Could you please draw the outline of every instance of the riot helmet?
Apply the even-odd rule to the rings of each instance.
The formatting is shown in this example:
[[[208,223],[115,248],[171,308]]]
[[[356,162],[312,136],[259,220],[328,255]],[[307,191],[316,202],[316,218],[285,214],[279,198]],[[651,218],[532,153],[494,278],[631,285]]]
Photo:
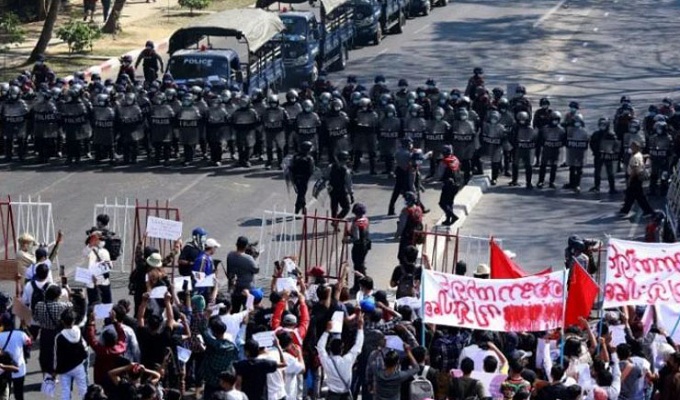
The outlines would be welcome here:
[[[109,105],[109,103],[110,99],[108,95],[104,94],[100,94],[96,96],[95,102],[96,106],[101,107],[105,107]]]
[[[305,141],[300,144],[300,152],[305,155],[310,153],[312,150],[313,146],[312,142],[308,141]]]
[[[488,117],[488,121],[492,124],[497,124],[500,120],[501,116],[499,112],[495,110],[493,110],[489,112]]]
[[[634,134],[638,133],[640,131],[641,127],[640,121],[636,119],[632,119],[629,123],[628,128],[628,132]]]
[[[332,97],[331,93],[327,92],[323,92],[319,97],[319,100],[322,104],[327,105],[329,104],[332,98]]]
[[[561,113],[557,111],[552,111],[550,117],[550,122],[553,127],[555,127],[559,125],[561,121],[562,117]]]
[[[250,107],[250,105],[251,101],[249,96],[245,94],[243,94],[239,99],[238,106],[241,110],[246,109]]]
[[[124,99],[124,104],[127,106],[131,106],[135,104],[136,102],[136,94],[134,93],[126,93]]]
[[[385,108],[385,112],[386,116],[392,118],[392,117],[396,117],[396,107],[392,104],[388,104]]]
[[[272,93],[268,95],[267,99],[267,103],[270,109],[271,108],[276,108],[279,106],[279,102],[278,95]]]
[[[548,98],[544,97],[545,98],[541,98],[539,104],[542,109],[548,109],[551,104]]]
[[[516,117],[517,121],[520,125],[528,125],[530,119],[529,115],[526,111],[522,111],[518,113],[517,113]]]
[[[305,99],[302,103],[302,107],[303,111],[307,113],[311,113],[313,111],[314,107],[314,106],[311,100],[307,99]]]
[[[443,119],[445,113],[444,112],[443,108],[437,106],[433,112],[433,116],[435,120],[439,120],[438,121]]]
[[[156,105],[161,105],[165,104],[167,99],[165,94],[161,92],[159,92],[155,94],[153,98],[153,103]]]
[[[339,99],[336,98],[331,101],[331,109],[335,112],[341,112],[344,106],[343,102]]]
[[[296,90],[294,89],[290,89],[286,94],[286,100],[289,102],[296,102],[298,99],[298,94]]]
[[[609,118],[604,117],[600,117],[602,118],[598,119],[598,129],[601,130],[608,130],[610,125],[610,121]]]

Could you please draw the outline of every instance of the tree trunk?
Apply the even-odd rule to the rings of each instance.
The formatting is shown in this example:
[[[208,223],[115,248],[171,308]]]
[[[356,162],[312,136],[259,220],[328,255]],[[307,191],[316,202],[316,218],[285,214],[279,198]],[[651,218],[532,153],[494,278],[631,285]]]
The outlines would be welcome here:
[[[52,0],[48,12],[47,17],[44,23],[39,39],[34,48],[27,62],[35,62],[40,55],[44,54],[52,37],[53,29],[58,16],[61,4],[61,0]]]
[[[37,0],[37,20],[39,21],[43,21],[46,19],[47,13],[46,11],[49,5],[48,4],[47,0]]]
[[[112,9],[108,18],[104,26],[101,31],[108,34],[115,34],[117,29],[118,21],[122,13],[122,10],[126,1],[127,0],[115,0],[114,5],[113,3]]]

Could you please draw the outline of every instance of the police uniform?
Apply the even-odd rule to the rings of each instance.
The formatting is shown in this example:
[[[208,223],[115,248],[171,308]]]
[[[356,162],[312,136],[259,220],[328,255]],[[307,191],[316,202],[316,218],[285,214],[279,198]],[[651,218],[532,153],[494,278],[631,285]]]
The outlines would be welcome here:
[[[411,168],[411,150],[401,146],[395,153],[395,167],[394,171],[395,175],[395,182],[389,204],[388,213],[390,215],[394,215],[395,204],[399,196],[411,190],[409,178]]]
[[[204,122],[203,117],[198,108],[193,105],[182,105],[180,111],[177,115],[177,122],[180,140],[183,146],[184,158],[184,163],[187,164],[193,162],[195,148],[199,141],[200,130]]]
[[[438,120],[434,119],[428,122],[428,129],[425,135],[425,150],[433,152],[430,158],[430,168],[428,177],[433,177],[436,169],[436,162],[440,159],[442,148],[445,143],[449,143],[451,140],[451,128],[450,124],[442,119]]]
[[[136,163],[139,149],[139,141],[144,138],[144,119],[141,108],[136,104],[119,106],[117,114],[119,131],[122,137],[124,146],[123,153],[124,163]]]
[[[328,167],[326,174],[326,178],[328,182],[328,188],[330,199],[331,217],[335,219],[343,219],[349,213],[351,204],[353,201],[353,189],[350,169],[345,165],[339,162]],[[340,206],[340,211],[337,210]]]
[[[170,104],[157,104],[152,107],[150,118],[151,141],[154,148],[155,163],[160,163],[162,157],[166,165],[170,163],[171,150],[171,146],[173,139],[173,132],[176,125],[175,116],[175,112]]]
[[[358,171],[362,155],[364,151],[368,152],[369,156],[370,174],[376,174],[375,165],[377,154],[376,150],[377,140],[377,133],[379,122],[377,112],[368,109],[358,111],[354,121],[355,128],[354,135],[354,160],[353,167],[354,171]]]
[[[580,190],[580,186],[583,168],[585,161],[585,155],[589,142],[589,136],[586,130],[582,127],[577,127],[573,127],[567,128],[566,139],[566,161],[569,168],[569,186],[567,187],[576,190]]]
[[[290,173],[296,193],[295,213],[306,212],[306,196],[309,181],[314,172],[315,165],[314,160],[309,154],[303,154],[299,153],[294,155],[291,161],[290,169]]]
[[[115,161],[114,149],[116,138],[116,125],[117,117],[115,108],[107,104],[107,106],[97,106],[93,107],[91,115],[91,121],[93,133],[92,143],[95,151],[95,160],[100,161],[108,157],[110,162]]]
[[[286,146],[286,132],[289,121],[289,117],[284,107],[278,106],[272,107],[267,107],[263,112],[262,117],[262,121],[265,137],[267,157],[267,165],[273,165],[274,157],[274,152],[276,152],[277,160],[277,165],[280,169]]]
[[[301,105],[298,101],[288,101],[283,104],[284,111],[285,110],[288,117],[286,128],[286,148],[283,154],[288,154],[294,152],[294,138],[293,138],[296,128],[296,123],[298,115],[303,112]]]
[[[63,103],[60,108],[60,113],[62,117],[62,127],[65,135],[67,159],[65,163],[70,164],[73,162],[78,163],[81,157],[81,145],[84,140],[88,140],[91,136],[91,126],[89,120],[89,111],[86,105],[80,99],[74,98],[69,102]]]
[[[13,150],[15,139],[18,146],[18,156],[20,161],[24,160],[26,154],[27,144],[27,125],[29,117],[29,110],[28,106],[24,100],[20,99],[12,100],[8,98],[0,108],[0,122],[5,143],[5,155],[6,161],[11,161],[13,154]]]
[[[50,157],[54,155],[56,147],[56,140],[60,132],[60,125],[61,121],[57,106],[54,100],[45,98],[35,103],[32,109],[33,127],[33,134],[35,142],[35,147],[38,154],[39,163],[47,163]]]
[[[559,161],[561,149],[564,145],[566,135],[564,129],[558,125],[548,125],[541,128],[539,136],[543,149],[543,158],[542,156],[539,172],[539,185],[543,184],[547,168],[550,167],[549,176],[549,183],[552,187],[556,178],[557,165]]]
[[[601,167],[604,166],[606,170],[609,186],[610,193],[616,193],[615,184],[614,165],[619,159],[620,144],[614,132],[608,130],[602,137],[600,140],[599,148],[600,160],[599,169],[597,165],[596,166],[594,178],[595,183],[595,187],[599,188],[601,179]]]
[[[656,195],[659,184],[659,179],[662,179],[661,186],[660,195],[666,195],[668,176],[670,173],[670,156],[673,145],[671,136],[665,131],[662,133],[656,133],[650,136],[648,143],[648,151],[651,162],[651,166],[649,188],[650,195]]]
[[[549,107],[545,108],[541,107],[535,113],[532,121],[533,127],[537,130],[539,135],[535,152],[535,166],[540,166],[541,157],[541,152],[543,145],[542,135],[543,133],[542,129],[550,124],[550,117],[553,111]]]
[[[414,117],[410,115],[404,119],[403,128],[404,136],[410,138],[413,142],[414,147],[421,148],[422,146],[425,134],[428,128],[427,122],[424,118],[420,116]]]
[[[256,139],[255,134],[259,126],[259,117],[253,107],[249,106],[246,108],[240,107],[230,115],[230,122],[231,126],[234,130],[236,137],[236,143],[239,155],[239,165],[243,167],[247,167],[250,165],[249,161],[251,153],[255,144]]]
[[[206,138],[210,151],[210,161],[216,165],[221,165],[222,158],[223,144],[227,134],[229,119],[229,115],[227,111],[223,106],[219,100],[215,100],[210,106],[207,112],[206,121]]]
[[[349,152],[351,150],[351,146],[348,129],[350,125],[350,120],[347,114],[343,111],[330,111],[324,121],[324,129],[328,135],[328,156],[330,163],[334,160],[336,155],[341,151],[345,151]]]
[[[402,122],[396,115],[391,117],[385,116],[379,121],[378,136],[381,157],[385,165],[385,174],[393,173],[395,152],[397,148],[397,140],[401,137],[402,129]]]
[[[537,139],[537,133],[531,126],[527,125],[528,126],[519,126],[515,127],[512,137],[513,139],[513,147],[515,151],[512,167],[512,184],[517,185],[520,163],[524,165],[526,184],[527,188],[532,188],[532,159]]]
[[[321,126],[321,121],[318,115],[314,112],[305,112],[303,111],[296,116],[295,123],[295,138],[294,142],[296,151],[299,151],[299,147],[302,142],[308,141],[312,143],[314,149],[318,149],[318,130]],[[313,149],[312,156],[317,160],[317,151]]]
[[[491,181],[493,185],[496,182],[500,173],[502,164],[503,150],[508,146],[507,139],[506,128],[499,123],[484,122],[481,139],[485,154],[489,157],[491,164]]]
[[[455,119],[451,127],[453,152],[461,163],[461,169],[464,175],[464,182],[467,183],[471,177],[472,171],[472,160],[475,152],[479,145],[478,137],[473,124],[471,121],[467,120]]]

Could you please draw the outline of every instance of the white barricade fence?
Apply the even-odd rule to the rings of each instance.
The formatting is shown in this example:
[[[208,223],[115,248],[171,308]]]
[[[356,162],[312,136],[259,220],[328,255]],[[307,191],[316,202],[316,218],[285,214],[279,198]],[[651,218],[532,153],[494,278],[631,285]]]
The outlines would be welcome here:
[[[129,245],[128,239],[133,232],[133,227],[135,215],[135,203],[128,198],[117,198],[111,199],[105,198],[103,203],[94,205],[93,218],[93,226],[96,226],[96,219],[98,215],[105,214],[109,216],[109,222],[108,229],[116,234],[121,240],[121,253],[118,259],[114,263],[115,266],[119,266],[122,272],[126,272],[126,265],[129,265],[134,256],[132,248],[127,246]]]
[[[299,256],[302,231],[304,220],[302,216],[291,213],[285,207],[281,209],[276,206],[271,210],[264,210],[261,221],[261,228],[258,248],[260,252],[258,263],[262,270],[260,276],[270,277],[274,271],[274,262],[288,256]]]
[[[669,185],[667,194],[666,211],[667,217],[677,238],[678,228],[678,224],[680,217],[680,168],[676,164],[669,180]]]
[[[13,213],[16,238],[25,233],[31,234],[39,245],[45,247],[51,247],[55,244],[57,235],[55,230],[53,214],[52,203],[42,202],[40,196],[36,197],[29,196],[27,197],[19,196],[18,201],[11,200],[10,204]],[[58,256],[54,261],[53,266],[59,266]]]

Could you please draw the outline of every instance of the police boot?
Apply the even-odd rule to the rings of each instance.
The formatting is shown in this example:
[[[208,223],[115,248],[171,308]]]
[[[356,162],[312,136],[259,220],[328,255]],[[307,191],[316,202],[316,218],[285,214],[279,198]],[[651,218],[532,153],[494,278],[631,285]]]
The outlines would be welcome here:
[[[610,176],[608,176],[609,190],[609,194],[617,194],[618,192],[615,187],[615,178],[613,174]]]
[[[354,157],[352,170],[356,172],[358,172],[361,162],[361,156],[362,156],[361,152],[355,152]]]
[[[537,185],[537,188],[542,189],[544,185],[544,180],[546,172],[546,165],[542,164],[539,168],[539,177]]]
[[[519,166],[517,165],[512,165],[512,176],[511,174],[512,179],[510,183],[509,182],[509,186],[518,186],[518,180]],[[506,170],[506,174],[507,176],[507,172]]]
[[[501,166],[500,163],[492,163],[491,168],[491,185],[495,186],[497,183],[497,181]]]
[[[235,144],[233,139],[231,139],[227,141],[227,146],[230,156],[230,157],[232,160],[236,160],[236,157]]]
[[[568,183],[565,184],[561,187],[564,189],[571,189],[574,187],[575,181],[575,167],[569,167],[569,172]]]
[[[369,160],[370,170],[370,174],[373,175],[377,175],[376,169],[376,158],[375,154],[371,154]]]
[[[274,151],[272,147],[267,147],[266,151],[267,155],[267,161],[265,165],[265,169],[269,170],[272,168],[273,162],[273,155]]]
[[[11,140],[5,140],[5,146],[4,151],[5,157],[4,161],[6,162],[10,162],[12,161],[13,151],[13,141]]]
[[[558,165],[554,164],[550,166],[550,177],[549,186],[551,189],[555,189],[556,187],[554,181],[555,183],[556,176],[557,166]]]
[[[532,176],[533,172],[531,166],[526,166],[525,169],[526,189],[533,189],[532,180]]]

